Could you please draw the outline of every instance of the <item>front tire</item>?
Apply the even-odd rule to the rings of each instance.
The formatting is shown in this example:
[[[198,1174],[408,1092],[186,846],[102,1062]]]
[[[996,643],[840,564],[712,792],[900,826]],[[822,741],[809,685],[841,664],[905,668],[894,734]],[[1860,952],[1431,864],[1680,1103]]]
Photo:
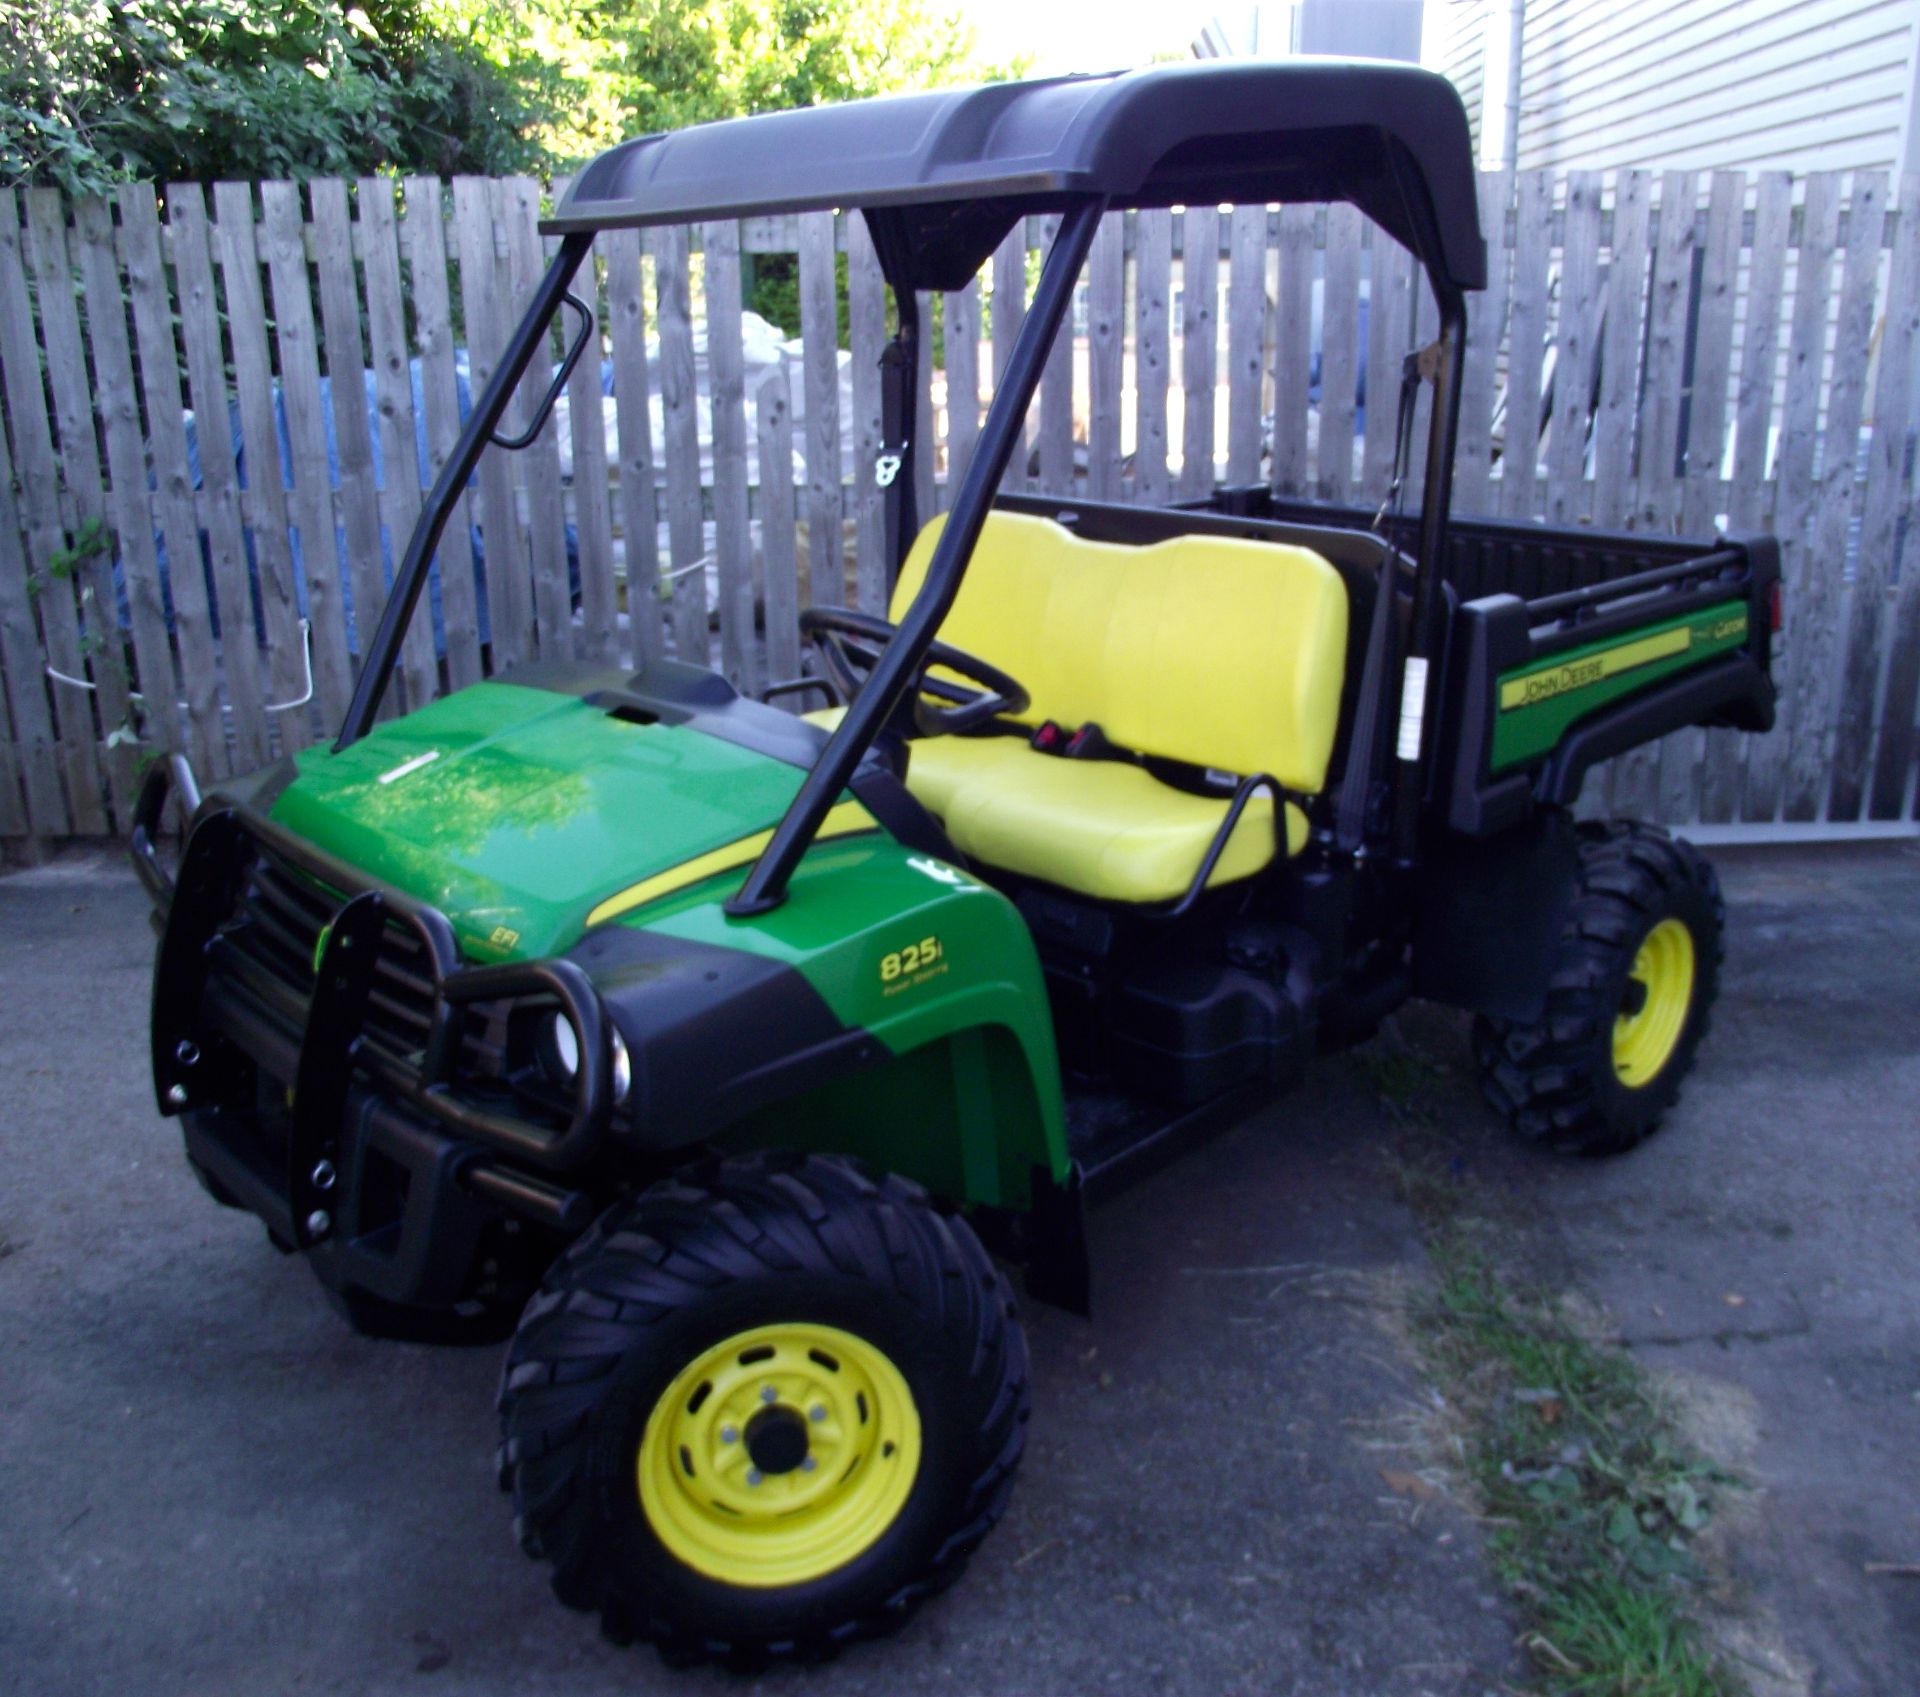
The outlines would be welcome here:
[[[501,1381],[502,1483],[512,1490],[523,1548],[552,1562],[555,1593],[569,1606],[597,1612],[616,1641],[651,1640],[670,1661],[820,1659],[851,1639],[897,1628],[921,1599],[951,1582],[1003,1511],[1023,1447],[1029,1406],[1026,1350],[1008,1287],[963,1221],[938,1214],[916,1187],[894,1176],[876,1180],[839,1158],[765,1155],[722,1161],[660,1184],[610,1211],[554,1267],[521,1321]]]
[[[1655,1131],[1675,1101],[1707,1029],[1723,956],[1724,905],[1713,868],[1692,845],[1646,824],[1619,821],[1581,826],[1578,873],[1549,983],[1545,1015],[1536,1023],[1477,1018],[1473,1042],[1485,1096],[1521,1135],[1567,1153],[1604,1156],[1629,1150]]]

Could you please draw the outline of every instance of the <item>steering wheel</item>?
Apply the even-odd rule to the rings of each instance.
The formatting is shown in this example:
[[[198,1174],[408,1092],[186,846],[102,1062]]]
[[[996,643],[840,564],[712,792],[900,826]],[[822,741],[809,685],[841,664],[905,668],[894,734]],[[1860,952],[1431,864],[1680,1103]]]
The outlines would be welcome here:
[[[999,715],[1020,713],[1030,705],[1029,691],[1010,675],[963,650],[936,640],[930,646],[912,694],[912,723],[923,736],[958,735],[978,729]],[[845,608],[817,607],[802,611],[799,631],[818,648],[830,684],[849,703],[867,682],[887,645],[898,635],[898,627],[880,616]],[[928,672],[933,665],[956,673],[983,687],[973,690]]]

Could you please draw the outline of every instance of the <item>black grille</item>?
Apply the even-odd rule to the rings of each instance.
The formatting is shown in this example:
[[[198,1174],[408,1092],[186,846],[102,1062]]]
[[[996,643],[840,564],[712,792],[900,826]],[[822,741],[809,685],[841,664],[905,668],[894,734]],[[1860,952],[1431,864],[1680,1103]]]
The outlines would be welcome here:
[[[243,880],[232,918],[220,929],[232,963],[262,999],[303,1028],[320,934],[342,902],[262,851],[256,854]],[[437,999],[435,966],[425,935],[409,921],[395,915],[384,927],[365,1024],[367,1042],[392,1059],[417,1068],[432,1029]]]

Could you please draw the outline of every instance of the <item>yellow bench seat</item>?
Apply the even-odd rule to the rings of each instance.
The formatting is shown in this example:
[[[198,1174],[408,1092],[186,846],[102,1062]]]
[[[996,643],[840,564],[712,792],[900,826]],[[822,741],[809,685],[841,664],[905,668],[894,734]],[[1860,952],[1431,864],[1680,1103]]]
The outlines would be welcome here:
[[[1070,730],[1097,721],[1113,743],[1135,753],[1238,777],[1268,774],[1296,795],[1316,795],[1324,785],[1340,709],[1348,614],[1345,585],[1326,559],[1303,546],[1193,533],[1140,548],[1087,540],[1049,519],[998,510],[989,517],[940,637],[1010,673],[1032,693],[1021,727],[1052,720]],[[1228,812],[1230,799],[1180,790],[1128,761],[1071,760],[1035,751],[1021,735],[921,738],[910,745],[907,785],[970,859],[1099,899],[1140,904],[1166,902],[1187,892]],[[1281,852],[1274,826],[1275,799],[1264,789],[1251,797],[1208,881],[1229,884],[1256,874]],[[924,581],[943,518],[924,528],[900,573],[889,615],[900,623]],[[1308,837],[1308,818],[1287,802],[1284,853],[1297,853]],[[808,717],[837,724],[838,711]]]

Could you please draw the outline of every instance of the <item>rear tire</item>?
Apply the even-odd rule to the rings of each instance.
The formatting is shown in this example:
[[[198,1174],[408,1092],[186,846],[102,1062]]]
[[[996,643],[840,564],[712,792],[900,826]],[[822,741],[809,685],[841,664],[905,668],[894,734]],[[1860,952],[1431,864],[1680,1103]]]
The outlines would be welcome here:
[[[1713,868],[1693,846],[1647,824],[1618,821],[1580,826],[1578,879],[1559,941],[1543,1019],[1530,1023],[1479,1017],[1472,1037],[1484,1095],[1520,1135],[1567,1153],[1604,1156],[1629,1150],[1655,1131],[1675,1101],[1707,1029],[1723,956],[1724,905]]]
[[[716,1162],[667,1181],[612,1209],[561,1258],[525,1312],[503,1372],[501,1481],[513,1494],[522,1548],[552,1562],[554,1591],[569,1607],[598,1612],[615,1641],[650,1640],[671,1663],[717,1659],[748,1668],[776,1658],[819,1660],[853,1639],[896,1629],[921,1599],[951,1583],[1004,1510],[1023,1448],[1029,1408],[1026,1348],[1008,1287],[964,1221],[938,1214],[918,1188],[895,1176],[875,1179],[838,1157],[761,1155]]]

